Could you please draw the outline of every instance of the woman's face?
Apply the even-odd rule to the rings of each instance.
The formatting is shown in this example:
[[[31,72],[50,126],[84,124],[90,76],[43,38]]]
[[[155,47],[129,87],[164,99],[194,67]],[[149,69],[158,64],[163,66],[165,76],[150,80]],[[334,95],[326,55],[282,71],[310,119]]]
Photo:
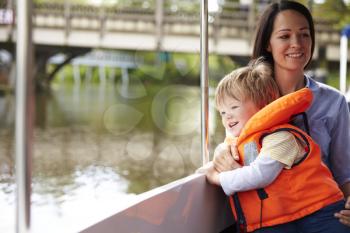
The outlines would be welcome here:
[[[267,50],[272,54],[274,61],[274,69],[280,69],[298,71],[303,71],[310,58],[311,54],[311,48],[312,42],[311,38],[309,25],[307,19],[301,14],[296,11],[292,10],[285,10],[279,13],[278,13],[275,19],[272,32]]]

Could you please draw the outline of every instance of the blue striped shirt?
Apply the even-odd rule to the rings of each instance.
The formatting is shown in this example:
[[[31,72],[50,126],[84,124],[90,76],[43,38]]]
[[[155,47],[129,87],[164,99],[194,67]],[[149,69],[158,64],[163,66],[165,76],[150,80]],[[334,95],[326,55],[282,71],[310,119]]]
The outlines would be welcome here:
[[[344,95],[343,95],[336,89],[324,84],[318,82],[306,76],[306,86],[312,90],[314,97],[311,107],[306,111],[310,128],[310,135],[320,147],[322,152],[322,159],[331,170],[335,179],[340,186],[347,182],[350,182],[350,120],[349,109]],[[298,121],[297,125],[301,123]]]

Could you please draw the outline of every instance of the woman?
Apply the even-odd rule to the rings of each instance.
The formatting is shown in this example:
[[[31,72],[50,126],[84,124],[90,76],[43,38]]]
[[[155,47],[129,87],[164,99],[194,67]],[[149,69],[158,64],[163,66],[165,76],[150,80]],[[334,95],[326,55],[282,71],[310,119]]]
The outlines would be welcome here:
[[[306,86],[312,90],[314,97],[313,103],[306,113],[307,113],[311,136],[321,147],[323,160],[331,170],[346,199],[345,207],[342,211],[335,213],[335,217],[339,218],[340,222],[348,226],[350,232],[350,125],[349,112],[345,97],[333,88],[315,81],[305,75],[304,70],[311,60],[315,45],[315,35],[313,19],[306,7],[299,3],[290,1],[284,1],[269,5],[262,15],[258,23],[252,59],[262,56],[274,67],[274,76],[280,90],[282,96],[300,89]],[[214,154],[214,163],[215,167],[219,172],[226,171],[238,165],[233,158],[237,152],[234,146],[229,149],[224,148],[219,144]],[[304,125],[300,122],[296,120],[295,124],[301,127]]]

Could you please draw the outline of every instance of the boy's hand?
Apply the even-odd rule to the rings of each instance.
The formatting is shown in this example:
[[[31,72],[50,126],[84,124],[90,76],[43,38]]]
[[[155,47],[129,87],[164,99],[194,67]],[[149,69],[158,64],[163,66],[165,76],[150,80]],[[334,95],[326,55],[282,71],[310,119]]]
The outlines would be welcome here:
[[[219,173],[214,167],[212,162],[211,164],[210,162],[210,166],[207,169],[206,173],[206,177],[209,182],[209,183],[220,186]]]
[[[196,170],[195,173],[204,174],[206,174],[209,169],[213,166],[213,162],[211,162],[213,161],[209,162],[204,165]]]
[[[238,152],[236,145],[228,146],[224,143],[220,143],[216,148],[214,152],[214,154],[213,163],[216,170],[220,172],[227,171],[235,169],[239,167],[241,167],[235,160],[239,161]]]
[[[239,155],[237,147],[237,143],[238,137],[234,137],[231,136],[227,137],[226,136],[225,141],[226,145],[230,145],[229,147],[231,154],[231,155],[234,159],[235,161],[239,161]]]

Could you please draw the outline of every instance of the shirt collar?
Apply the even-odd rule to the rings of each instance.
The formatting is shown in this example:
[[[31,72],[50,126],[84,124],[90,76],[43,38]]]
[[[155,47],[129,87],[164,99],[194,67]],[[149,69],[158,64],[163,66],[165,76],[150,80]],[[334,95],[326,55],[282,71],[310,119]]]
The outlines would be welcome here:
[[[305,86],[306,88],[310,88],[310,78],[306,75],[304,75],[305,82]]]

